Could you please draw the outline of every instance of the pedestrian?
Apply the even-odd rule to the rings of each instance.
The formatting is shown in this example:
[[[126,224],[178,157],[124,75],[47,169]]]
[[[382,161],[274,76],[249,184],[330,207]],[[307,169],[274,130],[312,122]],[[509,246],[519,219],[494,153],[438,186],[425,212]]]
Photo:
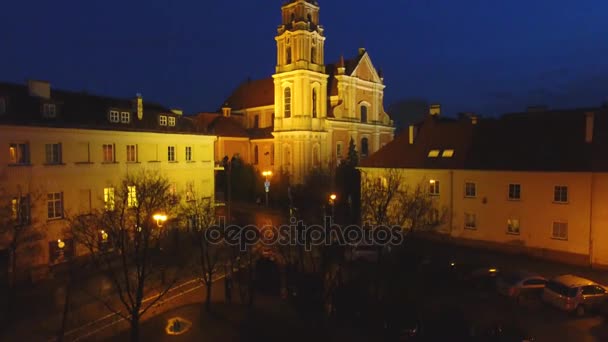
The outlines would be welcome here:
[[[228,273],[225,278],[225,299],[227,304],[231,304],[232,294],[232,277],[230,273]]]

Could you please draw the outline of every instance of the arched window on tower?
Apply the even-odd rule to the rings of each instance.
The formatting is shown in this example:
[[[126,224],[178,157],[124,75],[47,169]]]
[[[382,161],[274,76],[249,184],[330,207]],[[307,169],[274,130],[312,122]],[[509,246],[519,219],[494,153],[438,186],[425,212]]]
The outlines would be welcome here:
[[[257,165],[259,161],[259,152],[258,147],[256,144],[254,147],[254,164]]]
[[[361,139],[361,157],[364,158],[368,156],[369,149],[368,146],[368,139],[364,137],[364,138]]]
[[[312,116],[313,118],[317,118],[317,93],[316,88],[313,88],[312,93]]]
[[[317,62],[317,48],[314,46],[312,46],[311,51],[311,63],[316,64]]]
[[[286,64],[290,64],[292,61],[292,57],[291,48],[292,47],[288,46],[286,52]]]
[[[368,109],[366,105],[361,105],[360,110],[360,112],[361,122],[366,123],[367,121],[367,119]]]
[[[290,118],[291,116],[291,90],[288,86],[284,91],[284,117],[286,118]]]

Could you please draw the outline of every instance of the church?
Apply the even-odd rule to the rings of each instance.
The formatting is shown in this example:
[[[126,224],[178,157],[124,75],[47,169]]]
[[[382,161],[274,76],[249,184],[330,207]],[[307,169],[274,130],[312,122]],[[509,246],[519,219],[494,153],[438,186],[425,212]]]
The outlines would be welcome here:
[[[281,8],[282,14],[276,37],[276,69],[274,75],[265,79],[244,81],[224,102],[220,113],[198,113],[195,118],[198,126],[211,134],[218,136],[215,146],[216,160],[237,155],[247,162],[253,164],[261,171],[288,172],[293,183],[302,183],[307,173],[316,168],[330,170],[336,167],[347,155],[350,139],[354,141],[360,158],[364,159],[392,140],[394,136],[394,123],[384,109],[383,102],[384,85],[382,75],[374,66],[368,52],[362,47],[353,58],[340,57],[336,63],[325,64],[325,33],[319,19],[320,4],[314,0],[291,0],[285,2]]]

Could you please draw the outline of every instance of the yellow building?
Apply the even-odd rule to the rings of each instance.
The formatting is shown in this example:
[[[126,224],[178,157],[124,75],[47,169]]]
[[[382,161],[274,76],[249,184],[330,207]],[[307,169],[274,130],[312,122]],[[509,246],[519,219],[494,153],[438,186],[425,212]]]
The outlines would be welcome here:
[[[424,184],[435,198],[438,207],[447,209],[447,217],[439,231],[462,242],[500,249],[504,249],[581,264],[608,265],[608,232],[605,228],[608,223],[608,160],[604,154],[608,147],[608,111],[605,107],[573,110],[532,112],[508,114],[496,119],[482,119],[466,114],[457,119],[442,118],[438,115],[431,115],[419,125],[415,126],[362,163],[361,170],[366,177],[380,177],[390,167],[401,171],[408,184]]]
[[[277,46],[275,74],[266,79],[245,81],[225,102],[220,115],[243,127],[241,133],[209,129],[220,137],[215,154],[222,158],[237,153],[248,162],[255,164],[261,169],[282,169],[290,173],[295,183],[301,183],[308,172],[314,168],[332,169],[346,156],[349,142],[353,138],[361,158],[365,158],[393,139],[394,131],[393,122],[383,108],[384,83],[382,75],[376,70],[367,51],[361,48],[354,58],[346,60],[342,58],[335,64],[325,64],[325,33],[319,18],[319,6],[317,1],[303,0],[290,0],[282,6],[282,20],[275,38]],[[199,122],[208,124],[214,120],[207,118]],[[214,114],[199,114],[206,117]]]
[[[191,119],[182,116],[180,111],[145,102],[140,96],[129,99],[108,98],[81,93],[52,90],[48,82],[30,81],[28,85],[0,84],[0,144],[3,148],[0,158],[0,192],[24,209],[22,215],[27,228],[40,231],[43,238],[27,248],[37,253],[23,253],[18,260],[23,264],[48,266],[56,261],[54,253],[57,240],[64,239],[65,216],[89,212],[94,208],[103,208],[104,198],[127,173],[144,169],[157,170],[170,179],[172,190],[187,197],[196,194],[200,196],[214,196],[214,154],[213,147],[216,137],[199,133]],[[0,267],[5,269],[9,258],[4,237],[0,237]]]

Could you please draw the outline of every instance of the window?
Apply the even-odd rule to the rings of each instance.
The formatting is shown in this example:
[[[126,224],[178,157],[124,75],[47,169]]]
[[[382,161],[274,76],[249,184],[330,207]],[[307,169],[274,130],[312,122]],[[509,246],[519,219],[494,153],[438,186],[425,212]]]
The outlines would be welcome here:
[[[6,112],[7,105],[6,104],[6,99],[1,97],[0,98],[0,115],[5,114]]]
[[[428,157],[431,158],[435,158],[439,156],[440,150],[430,150],[428,154]]]
[[[177,204],[178,201],[177,186],[175,183],[171,183],[170,185],[169,183],[169,189],[170,203],[174,205]]]
[[[259,128],[259,115],[255,115],[254,117],[253,128]]]
[[[367,122],[367,118],[368,110],[367,106],[363,105],[362,104],[360,108],[361,122],[365,123]]]
[[[55,118],[56,116],[56,105],[54,104],[45,103],[44,105],[43,103],[43,116],[47,118]]]
[[[159,118],[159,124],[162,126],[167,126],[167,116],[163,115],[160,115]]]
[[[26,143],[10,143],[9,146],[9,164],[30,164],[29,155],[29,145]]]
[[[465,185],[465,197],[472,198],[476,197],[476,183],[470,182],[466,182]]]
[[[317,118],[317,93],[316,89],[313,89],[312,92],[312,116],[313,118]]]
[[[112,211],[115,209],[115,192],[114,188],[110,187],[108,188],[104,188],[104,206],[105,210]]]
[[[67,261],[73,257],[74,251],[73,239],[68,238],[66,239],[62,239],[54,240],[49,242],[49,259],[51,263],[55,264]]]
[[[258,160],[259,156],[258,154],[259,152],[257,144],[255,147],[254,145],[254,164],[258,165],[259,158]]]
[[[45,162],[48,164],[58,164],[62,163],[61,143],[54,143],[52,144],[45,144]]]
[[[137,206],[138,204],[137,195],[136,186],[127,186],[127,203],[128,207],[132,208]]]
[[[554,189],[554,202],[561,203],[567,203],[568,201],[568,187],[566,186],[555,186]]]
[[[557,221],[553,223],[552,237],[555,239],[560,239],[567,240],[568,236],[568,224],[567,222],[559,221]]]
[[[29,196],[21,196],[15,197],[11,200],[11,217],[13,222],[17,225],[26,225],[30,223],[30,200]]]
[[[120,117],[120,122],[123,123],[129,123],[130,121],[130,117],[131,113],[129,112],[121,112]]]
[[[520,233],[520,223],[519,219],[515,218],[511,218],[507,220],[507,233],[510,234],[514,234],[519,235]]]
[[[176,118],[171,116],[169,116],[168,119],[168,126],[174,127],[176,124]]]
[[[338,142],[336,145],[336,158],[339,160],[343,159],[342,158],[342,142]]]
[[[137,146],[138,145],[126,145],[126,148],[127,162],[136,162],[138,161]]]
[[[186,146],[185,149],[185,160],[188,161],[192,161],[192,147],[190,146]]]
[[[520,200],[521,196],[521,185],[519,184],[509,184],[508,192],[508,196],[509,200]]]
[[[48,219],[57,219],[63,217],[63,194],[60,192],[53,193],[47,193],[47,215]]]
[[[464,223],[465,229],[476,229],[476,215],[472,213],[465,213],[464,218],[465,216],[465,221]]]
[[[292,60],[291,48],[292,47],[288,46],[286,52],[286,64],[290,64]]]
[[[369,149],[368,146],[368,139],[366,138],[362,138],[361,141],[361,157],[364,158],[368,156]]]
[[[431,195],[438,196],[440,193],[440,182],[437,180],[430,180],[429,183],[429,194]]]
[[[175,146],[168,146],[168,161],[173,162],[176,160],[175,151]]]
[[[284,91],[284,117],[286,118],[290,118],[291,116],[291,90],[288,86]]]
[[[114,144],[103,144],[103,162],[107,163],[111,163],[115,162]]]
[[[109,116],[109,121],[112,122],[116,123],[119,122],[120,118],[119,112],[117,111],[110,111]]]
[[[446,150],[444,150],[442,154],[442,157],[445,158],[449,158],[453,157],[454,153],[454,150],[450,149]]]

